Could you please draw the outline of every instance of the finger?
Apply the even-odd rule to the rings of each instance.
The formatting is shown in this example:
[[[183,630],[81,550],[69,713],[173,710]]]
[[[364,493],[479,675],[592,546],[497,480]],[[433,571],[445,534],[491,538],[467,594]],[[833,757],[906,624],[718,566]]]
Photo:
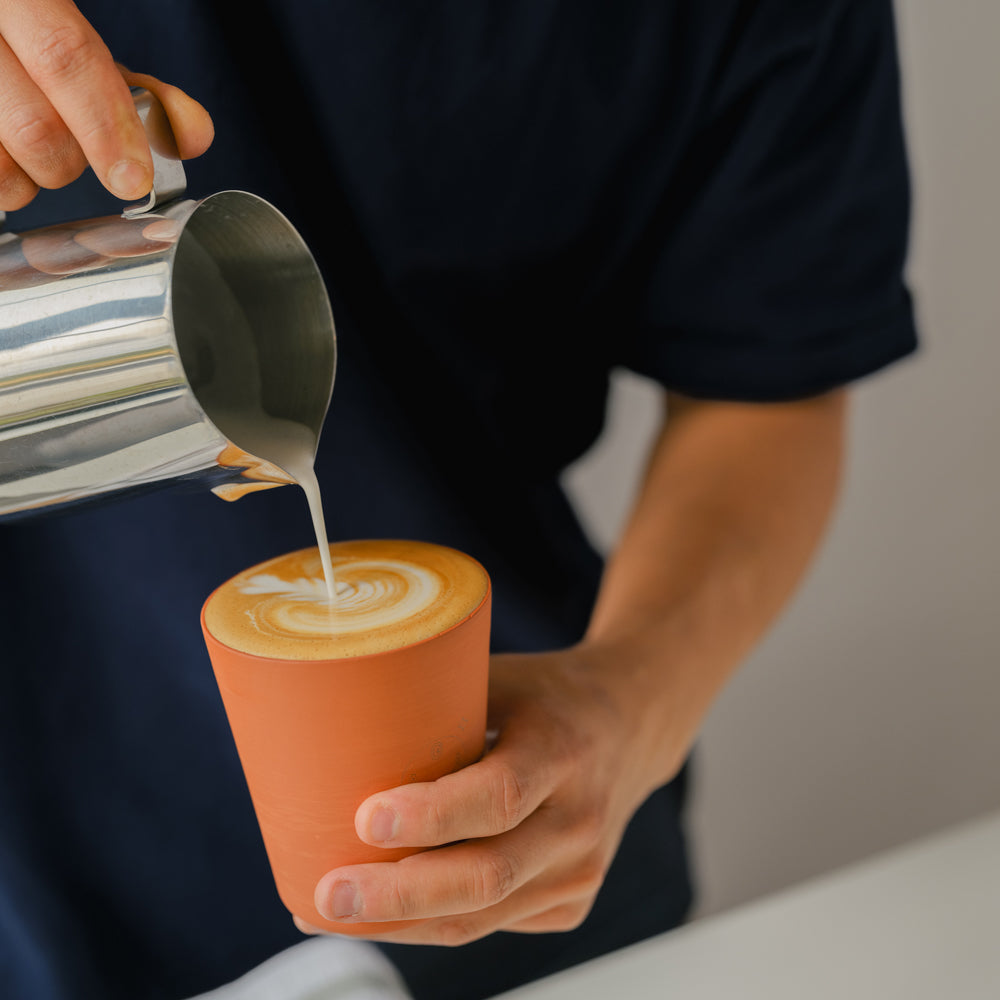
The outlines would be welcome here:
[[[27,74],[5,41],[0,37],[0,142],[18,166],[37,186],[53,188],[68,184],[82,173],[86,163],[81,149],[49,102]]]
[[[565,764],[559,757],[548,752],[544,734],[526,727],[520,732],[508,731],[491,752],[478,762],[435,781],[409,784],[372,796],[361,804],[355,816],[356,832],[363,841],[374,846],[438,846],[464,839],[490,837],[513,829],[533,813],[559,783]]]
[[[118,68],[129,87],[142,87],[150,91],[161,103],[166,113],[175,138],[181,159],[190,159],[201,155],[208,149],[214,138],[214,125],[210,115],[202,105],[178,88],[146,74],[132,72],[119,64]]]
[[[383,935],[370,935],[373,940],[388,943],[440,946],[463,946],[499,931],[528,934],[555,933],[575,930],[584,922],[592,907],[592,899],[571,902],[537,912],[529,912],[520,919],[518,915],[523,908],[518,901],[510,900],[511,908],[503,906],[472,914],[466,914],[429,921]]]
[[[38,186],[20,167],[1,145],[0,148],[0,211],[14,211],[27,205],[38,191]]]
[[[423,920],[404,928],[381,933],[366,932],[365,937],[378,942],[438,946],[458,946],[467,944],[499,931],[536,934],[574,930],[582,924],[592,908],[596,892],[592,891],[585,896],[569,897],[559,884],[545,885],[547,876],[543,875],[495,906],[475,912],[464,913]]]
[[[317,935],[325,933],[325,932],[301,919],[301,918],[293,914],[292,917],[293,922],[297,928],[304,934],[311,935]]]
[[[152,185],[152,163],[147,142],[130,93],[106,46],[73,4],[65,0],[34,0],[30,5],[0,0],[0,32],[33,82],[44,95],[76,141],[101,182],[116,196],[125,200],[136,200],[148,193]]]
[[[532,934],[573,931],[581,926],[593,907],[595,895],[591,894],[585,897],[567,902],[527,917],[503,924],[502,929],[509,932]]]
[[[330,920],[354,922],[367,921],[375,922],[420,919],[473,912],[495,906],[537,875],[545,866],[547,840],[534,829],[538,824],[528,821],[512,832],[501,837],[474,840],[413,855],[396,862],[347,866],[329,872],[318,882],[314,902],[320,914]]]

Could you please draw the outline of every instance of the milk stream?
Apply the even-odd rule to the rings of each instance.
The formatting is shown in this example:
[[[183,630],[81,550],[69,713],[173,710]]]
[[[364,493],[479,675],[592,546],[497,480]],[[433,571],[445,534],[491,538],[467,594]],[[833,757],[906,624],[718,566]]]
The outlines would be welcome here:
[[[314,468],[316,438],[310,429],[300,424],[272,419],[272,424],[287,424],[287,429],[276,436],[272,450],[258,454],[277,465],[289,474],[302,488],[306,497],[322,564],[328,599],[331,603],[335,602],[337,590],[330,552],[322,504],[321,492]]]
[[[228,437],[244,450],[279,467],[295,480],[303,490],[307,500],[322,565],[328,600],[332,603],[336,600],[337,588],[331,559],[319,485],[314,468],[314,459],[317,442],[316,434],[308,427],[296,422],[270,416],[262,412],[231,411],[220,414],[218,410],[213,410],[213,419],[224,427]]]

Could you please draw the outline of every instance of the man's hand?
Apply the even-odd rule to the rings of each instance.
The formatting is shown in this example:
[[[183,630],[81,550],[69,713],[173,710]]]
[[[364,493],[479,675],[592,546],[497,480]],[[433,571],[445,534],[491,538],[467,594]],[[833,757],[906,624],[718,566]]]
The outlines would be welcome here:
[[[206,109],[178,89],[144,75],[132,73],[117,65],[101,39],[70,0],[0,0],[0,210],[13,211],[29,203],[40,188],[57,188],[72,182],[89,163],[104,186],[122,200],[139,200],[152,188],[153,172],[148,144],[128,87],[144,86],[160,99],[172,124],[182,159],[199,155],[209,147],[215,132]]]
[[[788,599],[818,543],[836,496],[846,410],[844,392],[775,405],[670,398],[670,416],[653,448],[644,483],[620,542],[608,563],[588,632],[579,646],[553,654],[495,657],[491,664],[490,719],[500,738],[481,762],[434,782],[400,787],[369,797],[355,816],[359,836],[372,845],[437,847],[399,861],[343,867],[326,874],[317,886],[316,907],[325,918],[347,921],[420,921],[375,938],[410,943],[461,944],[498,930],[533,932],[571,929],[587,915],[631,816],[648,794],[677,773],[716,694]]]
[[[501,929],[528,933],[574,929],[588,914],[630,817],[653,788],[647,782],[648,763],[632,755],[634,725],[613,699],[601,679],[609,665],[598,662],[582,647],[559,653],[494,657],[491,664],[490,726],[498,731],[497,743],[480,762],[433,782],[402,786],[369,798],[357,811],[356,826],[359,837],[372,845],[438,847],[393,863],[355,865],[334,870],[322,879],[316,891],[317,909],[330,919],[351,922],[421,919],[422,923],[375,938],[395,942],[458,945]],[[297,921],[302,931],[316,930]]]

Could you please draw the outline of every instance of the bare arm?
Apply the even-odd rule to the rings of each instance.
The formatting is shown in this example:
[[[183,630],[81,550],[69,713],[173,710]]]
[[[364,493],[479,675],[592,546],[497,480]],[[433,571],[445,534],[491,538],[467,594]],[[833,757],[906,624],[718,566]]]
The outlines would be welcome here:
[[[699,402],[674,396],[670,402],[670,417],[655,446],[643,488],[618,549],[609,562],[586,641],[594,650],[614,650],[629,680],[621,688],[642,700],[668,688],[671,694],[652,728],[671,734],[665,740],[655,732],[646,733],[654,776],[669,778],[681,764],[714,697],[790,597],[820,539],[836,496],[843,451],[846,393],[840,392],[801,402],[755,405]]]
[[[420,923],[384,938],[419,943],[463,943],[499,929],[522,931],[564,930],[577,926],[588,913],[630,817],[650,792],[677,773],[717,692],[784,604],[816,548],[834,501],[841,463],[845,400],[841,392],[797,403],[752,405],[672,399],[671,413],[653,449],[641,494],[607,570],[588,633],[578,646],[557,653],[495,657],[491,669],[490,718],[501,734],[495,747],[482,761],[436,782],[404,786],[373,796],[357,810],[358,835],[373,845],[448,846],[394,863],[349,866],[326,874],[317,888],[317,906],[328,918],[371,921],[422,918]]]

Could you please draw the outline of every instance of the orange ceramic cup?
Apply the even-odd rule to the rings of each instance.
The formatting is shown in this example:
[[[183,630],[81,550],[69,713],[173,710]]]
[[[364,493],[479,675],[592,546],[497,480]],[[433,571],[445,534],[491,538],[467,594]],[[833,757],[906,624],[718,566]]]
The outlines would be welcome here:
[[[211,594],[202,611],[202,626],[211,661],[245,775],[280,898],[291,913],[321,929],[354,935],[384,932],[413,922],[341,924],[324,919],[314,907],[314,889],[323,874],[341,865],[397,860],[417,851],[413,848],[383,849],[366,845],[355,834],[355,810],[369,795],[409,782],[432,781],[479,759],[484,749],[489,651],[490,587],[485,571],[470,559],[483,575],[483,593],[473,608],[459,622],[429,637],[378,652],[317,658],[273,657],[234,648],[216,638],[210,627],[212,603],[224,588]],[[345,562],[338,550],[371,543],[341,543],[330,546],[338,579]],[[293,555],[314,558],[318,570],[318,549]],[[400,543],[421,549],[424,543]],[[254,567],[266,573],[271,564]]]

